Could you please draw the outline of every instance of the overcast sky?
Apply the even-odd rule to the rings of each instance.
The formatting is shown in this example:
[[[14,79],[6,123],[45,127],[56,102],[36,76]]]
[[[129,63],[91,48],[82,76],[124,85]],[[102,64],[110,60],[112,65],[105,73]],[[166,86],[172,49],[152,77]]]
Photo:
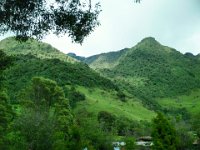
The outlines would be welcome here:
[[[72,44],[71,39],[66,36],[59,38],[55,36],[51,35],[42,40],[49,43],[60,50],[66,53],[73,52],[79,55],[84,56],[88,56],[104,52],[120,50],[126,47],[132,47],[144,38],[150,36],[155,37],[155,39],[164,45],[172,47],[183,53],[187,52],[191,52],[194,54],[200,53],[200,0],[144,0],[139,4],[134,3],[134,0],[100,0],[102,11],[99,17],[99,20],[101,24],[93,33],[86,38],[82,46],[78,44]]]

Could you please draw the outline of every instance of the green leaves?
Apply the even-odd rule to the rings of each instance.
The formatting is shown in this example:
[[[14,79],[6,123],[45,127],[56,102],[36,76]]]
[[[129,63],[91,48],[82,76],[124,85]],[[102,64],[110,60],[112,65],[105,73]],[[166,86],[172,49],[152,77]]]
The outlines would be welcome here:
[[[73,109],[75,107],[77,102],[82,101],[84,101],[86,99],[84,94],[81,93],[74,88],[76,87],[71,87],[70,91],[68,88],[67,96],[69,100],[70,104],[70,105]]]
[[[32,79],[32,84],[31,97],[36,105],[39,105],[43,103],[42,101],[44,98],[44,103],[49,107],[53,106],[54,103],[59,100],[60,97],[64,97],[64,93],[62,89],[58,86],[56,82],[49,79],[46,79],[42,77],[35,77],[33,78]]]
[[[9,105],[7,93],[1,89],[0,94],[0,149],[4,149],[6,145],[6,136],[8,133],[8,129],[14,117],[14,113],[12,109],[11,105]]]
[[[58,149],[62,147],[66,150],[66,143],[72,141],[69,141],[70,135],[70,130],[73,124],[74,124],[73,119],[69,105],[69,101],[65,97],[64,93],[61,87],[59,87],[55,81],[46,78],[40,77],[33,77],[31,81],[30,87],[25,91],[25,97],[21,97],[22,101],[26,102],[26,105],[21,105],[21,110],[19,115],[17,119],[15,119],[13,131],[14,135],[18,135],[20,132],[20,137],[24,140],[22,145],[25,145],[25,149],[45,150],[46,149]],[[19,141],[16,144],[20,144]]]

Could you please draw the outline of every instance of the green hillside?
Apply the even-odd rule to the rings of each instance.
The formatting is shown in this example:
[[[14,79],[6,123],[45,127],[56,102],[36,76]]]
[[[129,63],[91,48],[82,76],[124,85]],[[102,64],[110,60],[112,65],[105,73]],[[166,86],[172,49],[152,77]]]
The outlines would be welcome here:
[[[98,59],[88,62],[89,66],[99,71],[103,75],[117,82],[119,86],[126,90],[130,93],[144,99],[151,99],[157,97],[170,97],[175,95],[179,95],[192,90],[200,87],[200,62],[196,59],[187,55],[184,55],[172,48],[167,47],[162,45],[153,38],[149,37],[144,39],[135,46],[133,48],[127,49],[119,56],[115,60],[115,57],[111,58],[112,62],[110,64],[109,60],[102,59],[103,62],[96,65],[96,62],[99,62]],[[111,53],[98,55],[99,58],[103,57],[110,56]],[[117,62],[114,67],[106,67],[108,66],[112,66],[113,62]]]
[[[62,61],[69,62],[75,62],[76,60],[71,57],[67,56],[63,53],[53,47],[49,44],[41,42],[38,41],[33,39],[29,39],[28,41],[24,42],[22,42],[16,41],[14,37],[9,37],[11,38],[7,38],[1,41],[0,42],[0,49],[5,50],[6,54],[9,55],[25,55],[29,54],[37,57],[41,59],[51,59],[53,58],[58,59]]]

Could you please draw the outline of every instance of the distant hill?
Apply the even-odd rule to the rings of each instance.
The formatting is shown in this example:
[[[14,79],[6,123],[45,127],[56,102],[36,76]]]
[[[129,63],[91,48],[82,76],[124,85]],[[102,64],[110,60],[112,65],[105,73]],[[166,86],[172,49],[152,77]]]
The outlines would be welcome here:
[[[25,55],[29,54],[41,59],[51,59],[53,58],[58,59],[62,61],[69,62],[75,62],[76,60],[71,57],[67,56],[63,53],[58,50],[50,45],[50,44],[45,43],[32,39],[27,40],[29,41],[23,42],[16,41],[14,37],[10,37],[5,39],[1,41],[0,42],[0,49],[2,49],[8,55]]]
[[[184,55],[187,57],[193,58],[196,57],[196,56],[189,52],[186,52]]]
[[[191,55],[193,54],[186,54],[184,55],[172,48],[162,45],[152,37],[149,37],[144,39],[135,46],[131,48],[129,48],[116,52],[105,53],[93,56],[86,58],[84,62],[85,62],[92,68],[96,70],[104,76],[111,79],[124,89],[137,96],[141,98],[148,99],[159,97],[166,97],[178,95],[200,87],[200,62]]]
[[[83,61],[87,58],[80,56],[78,56],[74,53],[68,53],[67,55],[75,59],[81,61]]]
[[[118,65],[120,59],[125,53],[127,49],[125,47],[125,49],[118,51],[114,52],[104,53],[98,55],[90,56],[92,57],[88,57],[83,61],[88,64],[89,64],[91,68],[96,69],[114,68],[114,67]]]

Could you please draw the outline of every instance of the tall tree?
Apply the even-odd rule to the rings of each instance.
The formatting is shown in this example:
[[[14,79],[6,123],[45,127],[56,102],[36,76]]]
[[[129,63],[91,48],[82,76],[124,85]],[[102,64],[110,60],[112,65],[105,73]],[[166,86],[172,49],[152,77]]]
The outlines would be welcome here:
[[[52,80],[41,77],[33,77],[31,81],[30,87],[25,90],[21,97],[22,103],[24,107],[19,117],[15,122],[17,132],[15,133],[20,132],[21,136],[25,138],[24,142],[26,146],[27,145],[25,149],[38,150],[47,149],[51,150],[52,149],[60,149],[58,150],[66,149],[68,143],[70,143],[70,137],[71,135],[70,130],[73,124],[73,117],[70,110],[69,103],[68,99],[65,98],[64,92],[62,88],[58,86],[56,82]]]
[[[200,113],[197,113],[194,117],[192,121],[192,127],[193,131],[197,132],[196,133],[197,138],[196,136],[197,139],[196,140],[198,150],[199,148],[200,150]]]
[[[170,123],[164,116],[163,114],[159,113],[158,113],[156,118],[153,121],[153,128],[152,132],[153,142],[153,149],[156,150],[176,150],[178,145],[179,140],[178,139],[175,129]]]

